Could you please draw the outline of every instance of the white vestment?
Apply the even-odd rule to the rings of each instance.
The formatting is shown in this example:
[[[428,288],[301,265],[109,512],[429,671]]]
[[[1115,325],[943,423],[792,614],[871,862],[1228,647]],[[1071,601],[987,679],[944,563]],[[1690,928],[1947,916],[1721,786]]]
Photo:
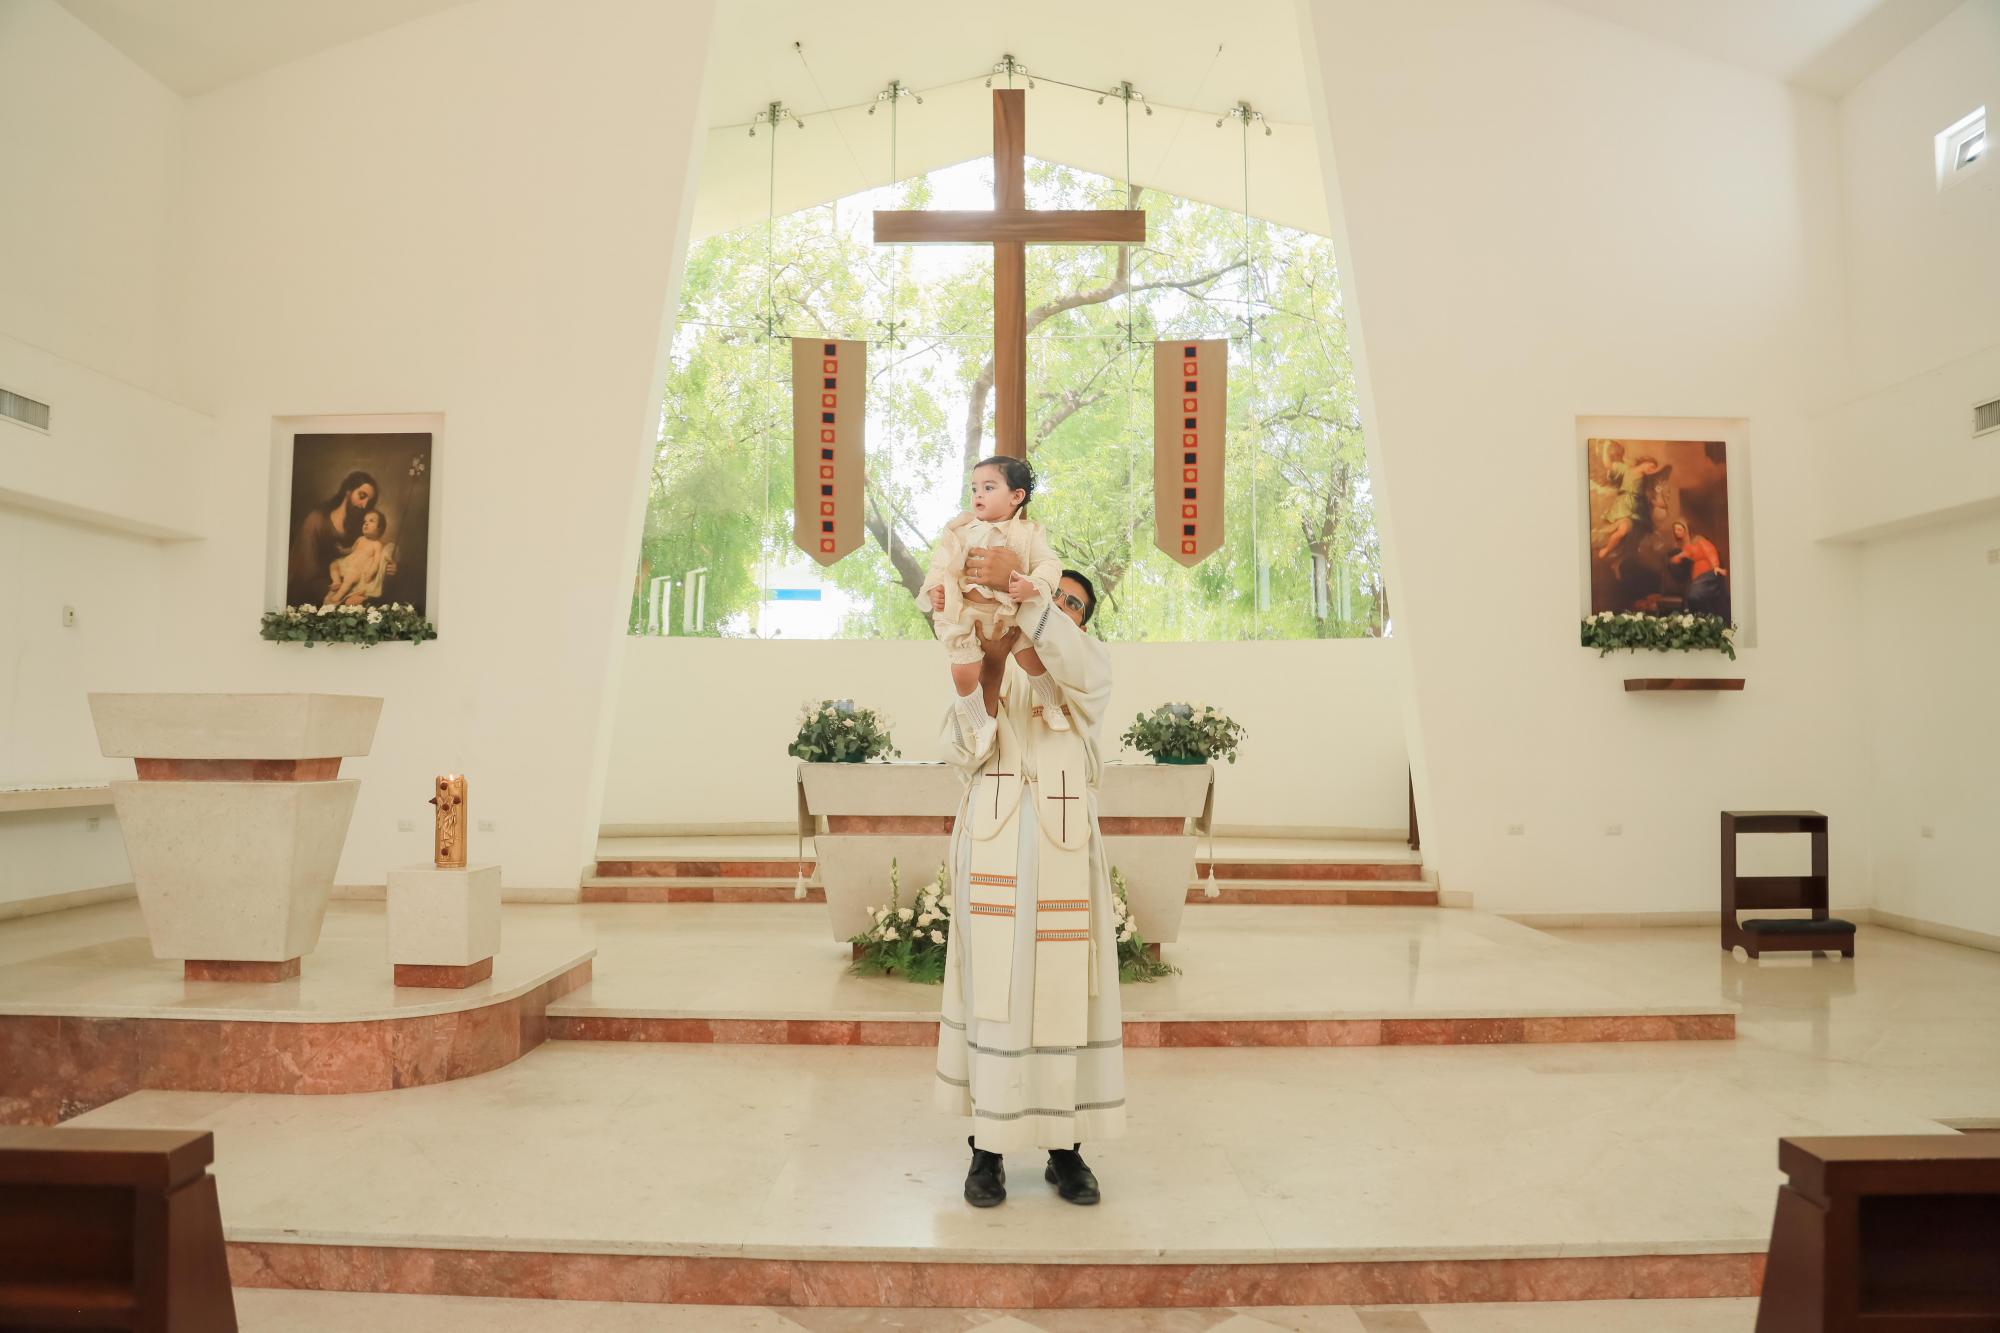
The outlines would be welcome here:
[[[1036,988],[1038,912],[1026,909],[1043,897],[1040,872],[1044,850],[1043,820],[1061,819],[1057,790],[1037,791],[1037,736],[1049,734],[1034,714],[1035,696],[1017,662],[1008,658],[998,722],[1004,734],[993,758],[975,766],[957,709],[948,711],[944,736],[946,754],[968,779],[954,826],[951,860],[953,926],[944,981],[936,1076],[937,1104],[943,1111],[972,1117],[976,1146],[1002,1153],[1098,1141],[1122,1134],[1125,1117],[1121,1010],[1111,885],[1097,813],[1101,730],[1111,690],[1108,651],[1042,597],[1023,604],[1019,619],[1059,689],[1085,756],[1086,787],[1081,816],[1088,821],[1087,882],[1091,950],[1087,988],[1064,988],[1085,1013],[1063,1016],[1080,1041],[1036,1045],[1038,998],[1043,1031],[1051,1024],[1048,1000]],[[1011,821],[1017,841],[1015,898],[1025,909],[1014,913],[1004,1018],[982,1018],[975,997],[973,958],[971,927],[974,802],[993,800],[1005,781],[1002,772],[1018,786],[1018,808]],[[991,979],[981,990],[991,1012]]]

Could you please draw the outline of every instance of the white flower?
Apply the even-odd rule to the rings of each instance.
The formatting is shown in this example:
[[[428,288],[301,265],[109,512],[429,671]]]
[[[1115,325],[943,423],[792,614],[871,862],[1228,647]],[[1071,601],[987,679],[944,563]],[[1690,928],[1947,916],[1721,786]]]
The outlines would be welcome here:
[[[893,941],[899,938],[898,931],[893,927],[885,927],[882,931],[881,938],[886,941]]]
[[[899,919],[906,922],[912,920],[915,914],[912,908],[904,907],[899,909],[897,914]]]
[[[942,945],[946,943],[946,937],[942,931],[933,928],[930,933],[930,939],[934,944]]]
[[[1729,641],[1733,641],[1736,632],[1734,627],[1725,627],[1721,632],[1723,639]]]
[[[372,625],[381,623],[382,615],[379,609],[370,608],[367,612],[367,622]]]
[[[842,724],[844,727],[851,728],[855,726],[855,721],[851,718],[843,719]]]
[[[1117,934],[1117,940],[1120,942],[1129,942],[1133,936],[1134,932],[1129,925],[1120,929]]]
[[[874,914],[875,919],[878,924],[887,922],[890,915],[889,908],[876,908]]]
[[[920,927],[929,926],[938,916],[934,913],[927,910],[918,915],[916,919],[916,924]]]
[[[1696,621],[1691,614],[1685,614],[1680,618],[1680,622],[1683,627],[1692,627]]]

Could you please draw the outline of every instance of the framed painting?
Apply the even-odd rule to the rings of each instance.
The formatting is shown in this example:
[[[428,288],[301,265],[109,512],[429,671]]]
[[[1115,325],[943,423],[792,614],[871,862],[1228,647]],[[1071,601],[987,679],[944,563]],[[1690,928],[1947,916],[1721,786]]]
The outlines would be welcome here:
[[[285,526],[284,605],[291,606],[406,604],[428,617],[434,435],[427,431],[323,431],[300,429],[290,433],[289,508]]]
[[[1673,439],[1591,436],[1584,441],[1590,612],[1715,615],[1733,624],[1731,507],[1728,442],[1722,439]]]

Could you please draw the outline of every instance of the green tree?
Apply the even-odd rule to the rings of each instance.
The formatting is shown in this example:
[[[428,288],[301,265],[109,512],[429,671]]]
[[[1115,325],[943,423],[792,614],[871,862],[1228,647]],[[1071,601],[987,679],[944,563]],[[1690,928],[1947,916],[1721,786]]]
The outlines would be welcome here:
[[[1032,247],[1028,250],[1030,451],[1041,485],[1033,510],[1067,564],[1088,572],[1100,591],[1105,636],[1132,639],[1301,638],[1383,633],[1386,603],[1332,247],[1325,239],[1069,168],[1031,161],[1029,199],[1035,208],[1144,207],[1150,239],[1133,247]],[[992,449],[991,252],[975,250],[942,274],[924,271],[911,248],[869,244],[867,209],[927,206],[942,172],[879,193],[842,200],[699,242],[690,252],[632,613],[634,632],[644,632],[651,580],[707,569],[705,634],[752,619],[771,567],[787,558],[792,520],[788,336],[866,337],[871,343],[865,545],[823,575],[858,604],[841,631],[855,637],[927,637],[928,628],[911,595],[922,581],[929,541],[971,465]],[[1223,549],[1189,571],[1152,543],[1151,344],[1156,339],[1231,338],[1227,533]]]

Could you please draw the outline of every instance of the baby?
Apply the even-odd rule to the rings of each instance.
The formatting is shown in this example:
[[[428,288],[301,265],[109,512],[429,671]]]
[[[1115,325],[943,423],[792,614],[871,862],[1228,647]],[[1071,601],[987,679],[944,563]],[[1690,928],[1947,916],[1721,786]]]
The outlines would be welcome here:
[[[370,598],[381,598],[387,557],[383,539],[387,532],[387,518],[381,511],[371,509],[365,513],[360,534],[346,555],[329,564],[331,584],[323,605],[340,605],[348,597],[358,597],[360,605]]]
[[[933,545],[926,579],[917,595],[934,613],[934,631],[947,648],[958,709],[971,735],[974,755],[982,755],[997,733],[997,720],[987,711],[980,678],[989,661],[1001,665],[1010,650],[1029,677],[1045,720],[1055,730],[1070,727],[1061,710],[1061,698],[1036,652],[1015,627],[1020,602],[1036,597],[1051,598],[1061,578],[1061,563],[1049,545],[1043,526],[1023,516],[1036,482],[1028,462],[1010,457],[991,457],[976,465],[972,475],[972,510],[951,520]],[[1006,548],[1020,556],[1025,573],[1012,574],[1004,593],[973,583],[964,573],[967,553],[982,548]]]

